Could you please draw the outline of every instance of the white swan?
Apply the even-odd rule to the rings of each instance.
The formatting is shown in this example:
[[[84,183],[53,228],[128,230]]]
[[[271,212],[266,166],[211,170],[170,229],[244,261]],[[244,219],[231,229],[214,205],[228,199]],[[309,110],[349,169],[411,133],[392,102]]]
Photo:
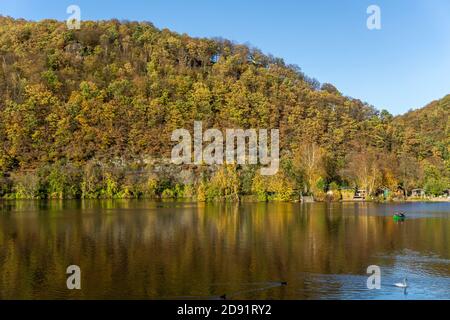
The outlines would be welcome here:
[[[403,283],[396,283],[395,286],[401,288],[407,288],[408,286],[408,280],[406,277],[403,281]]]

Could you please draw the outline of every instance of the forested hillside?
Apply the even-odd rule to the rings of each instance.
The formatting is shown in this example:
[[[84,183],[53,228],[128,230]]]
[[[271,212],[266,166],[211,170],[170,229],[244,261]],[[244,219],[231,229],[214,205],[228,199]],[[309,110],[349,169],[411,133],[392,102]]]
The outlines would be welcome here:
[[[195,196],[200,200],[231,198],[252,194],[261,199],[290,200],[302,194],[324,199],[326,191],[348,186],[366,189],[372,196],[385,187],[393,191],[424,187],[428,193],[437,195],[449,187],[450,167],[450,124],[448,119],[450,96],[400,117],[394,117],[386,111],[379,111],[359,100],[343,96],[333,85],[319,83],[303,74],[298,67],[285,64],[282,59],[262,54],[259,50],[220,39],[199,39],[156,28],[150,23],[109,21],[83,22],[80,30],[68,30],[65,23],[52,20],[33,22],[0,17],[0,196],[12,198],[138,197],[153,196],[172,197]],[[274,177],[261,177],[254,166],[228,166],[213,169],[202,166],[175,168],[161,164],[157,160],[170,157],[172,131],[179,128],[193,129],[194,120],[200,120],[208,128],[280,128],[281,171]]]

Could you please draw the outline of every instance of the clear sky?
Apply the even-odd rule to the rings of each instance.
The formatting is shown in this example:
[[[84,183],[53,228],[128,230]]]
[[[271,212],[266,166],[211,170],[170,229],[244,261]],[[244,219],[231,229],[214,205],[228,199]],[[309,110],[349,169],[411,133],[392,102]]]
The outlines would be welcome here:
[[[158,28],[168,28],[174,31],[200,37],[222,37],[241,43],[247,43],[275,56],[283,58],[287,63],[296,64],[308,75],[320,81],[334,84],[342,93],[365,101],[380,109],[384,108],[395,114],[403,113],[412,108],[417,108],[450,93],[450,0],[249,0],[120,0],[49,0],[45,1],[19,0],[0,0],[0,14],[34,20],[49,18],[65,20],[69,17],[65,10],[72,3],[81,7],[81,20],[93,20],[113,18],[153,22]],[[377,4],[381,9],[381,30],[369,30],[366,26],[368,5]]]

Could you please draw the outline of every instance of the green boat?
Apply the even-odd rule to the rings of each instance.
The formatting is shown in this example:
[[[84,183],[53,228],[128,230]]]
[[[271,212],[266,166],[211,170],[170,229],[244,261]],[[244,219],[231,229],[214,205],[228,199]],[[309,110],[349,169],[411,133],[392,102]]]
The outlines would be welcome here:
[[[393,217],[394,221],[404,221],[406,218],[406,214],[401,212],[396,212]]]

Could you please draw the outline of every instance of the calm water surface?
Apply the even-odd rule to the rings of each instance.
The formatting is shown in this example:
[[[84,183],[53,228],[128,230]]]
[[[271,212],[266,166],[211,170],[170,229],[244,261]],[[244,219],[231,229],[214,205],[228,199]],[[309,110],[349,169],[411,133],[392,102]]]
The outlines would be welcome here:
[[[139,201],[63,201],[47,202],[31,201],[9,202],[0,202],[0,299],[217,299],[225,293],[229,299],[450,299],[450,203],[415,203],[390,205],[357,203],[331,204],[209,204]],[[82,291],[69,291],[66,287],[66,267],[73,264],[80,265],[82,272]],[[382,289],[368,291],[366,269],[370,265],[379,265],[382,273]],[[394,222],[391,215],[396,209],[410,213],[405,222]],[[406,292],[392,285],[408,277],[411,286]],[[288,281],[286,286],[279,285],[280,281]]]

